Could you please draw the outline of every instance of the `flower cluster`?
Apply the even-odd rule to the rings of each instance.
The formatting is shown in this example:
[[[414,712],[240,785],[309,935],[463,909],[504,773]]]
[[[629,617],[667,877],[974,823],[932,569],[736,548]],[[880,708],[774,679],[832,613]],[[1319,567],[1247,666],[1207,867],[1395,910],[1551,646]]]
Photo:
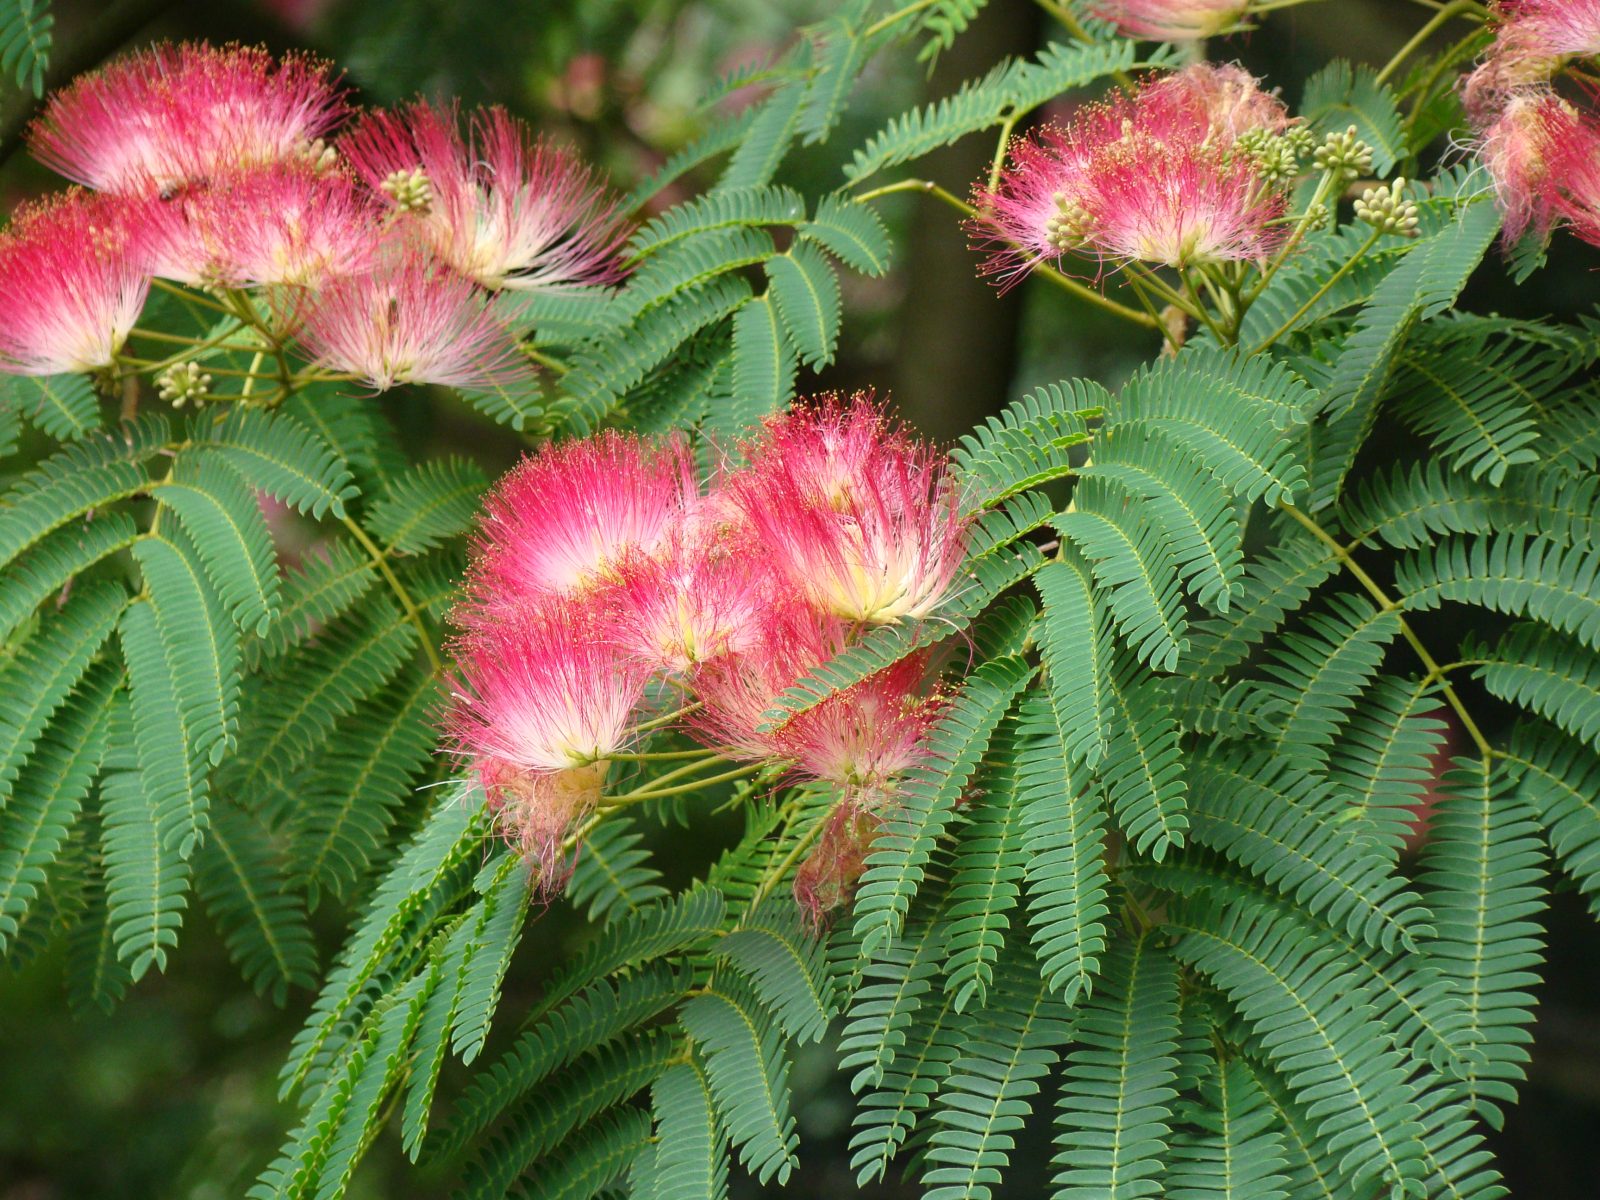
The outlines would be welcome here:
[[[1050,127],[1014,142],[997,188],[976,197],[979,214],[970,227],[976,236],[999,245],[983,271],[1008,284],[1040,264],[1076,252],[1112,262],[1134,261],[1180,268],[1224,262],[1260,260],[1279,244],[1294,156],[1288,112],[1276,97],[1260,90],[1255,79],[1238,67],[1199,64],[1141,87],[1135,95],[1081,108],[1067,127]],[[1290,158],[1287,176],[1281,158]]]
[[[113,372],[138,361],[124,351],[153,279],[260,299],[229,305],[280,347],[296,349],[321,370],[358,379],[381,391],[402,382],[484,387],[510,384],[531,371],[499,309],[502,289],[558,289],[616,281],[624,226],[606,189],[581,162],[538,139],[500,108],[471,115],[418,102],[397,111],[367,113],[343,134],[337,128],[352,114],[326,65],[299,56],[277,61],[261,49],[187,44],[135,53],[78,80],[52,98],[29,135],[38,158],[84,187],[22,213],[0,242],[0,369],[16,373]]]
[[[1562,71],[1600,55],[1600,0],[1501,0],[1496,9],[1496,37],[1487,54],[1461,87],[1465,106],[1478,134],[1478,149],[1505,215],[1504,230],[1508,244],[1530,230],[1542,238],[1558,223],[1568,224],[1582,239],[1600,245],[1600,117],[1589,103],[1574,103],[1558,90]]]
[[[967,524],[943,459],[884,419],[868,395],[823,398],[770,421],[741,447],[744,466],[718,471],[704,488],[688,445],[676,438],[649,439],[612,432],[542,450],[506,475],[485,504],[462,602],[454,614],[459,683],[447,724],[452,748],[467,761],[510,836],[538,867],[547,888],[560,884],[575,823],[599,805],[615,763],[632,760],[646,733],[676,725],[706,748],[684,771],[724,761],[776,766],[839,789],[839,805],[804,874],[802,897],[816,916],[848,892],[874,830],[905,772],[924,758],[929,730],[943,706],[926,654],[914,654],[786,720],[768,717],[780,693],[877,626],[929,618],[953,595],[966,548]],[[657,712],[667,697],[683,700],[677,714]]]

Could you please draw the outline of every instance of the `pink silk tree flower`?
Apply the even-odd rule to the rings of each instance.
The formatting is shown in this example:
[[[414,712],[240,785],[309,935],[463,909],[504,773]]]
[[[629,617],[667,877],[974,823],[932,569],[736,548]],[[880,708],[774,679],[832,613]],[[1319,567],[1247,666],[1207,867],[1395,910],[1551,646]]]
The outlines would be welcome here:
[[[1507,51],[1521,58],[1549,60],[1555,68],[1570,59],[1600,55],[1600,0],[1500,0],[1497,9],[1499,20],[1499,39]]]
[[[946,705],[943,697],[928,687],[928,655],[922,652],[907,657],[789,719],[777,734],[776,743],[784,757],[793,759],[802,773],[835,785],[871,810],[893,802],[895,784],[907,771],[926,760],[928,735]]]
[[[1280,102],[1256,88],[1252,79],[1235,68],[1204,67],[1148,84],[1134,97],[1082,108],[1065,129],[1049,128],[1013,142],[997,189],[975,197],[979,215],[968,223],[969,233],[996,248],[980,270],[1007,288],[1041,264],[1074,252],[1113,262],[1133,260],[1174,267],[1220,262],[1260,260],[1280,244],[1284,234],[1276,223],[1288,207],[1285,187],[1266,178],[1252,156],[1238,147],[1239,139],[1256,129],[1275,134],[1289,124]]]
[[[102,196],[74,189],[20,211],[0,239],[0,371],[31,376],[96,371],[112,366],[147,299],[151,264],[151,232],[156,226],[149,201]]]
[[[765,439],[749,446],[751,465],[725,484],[780,578],[818,610],[850,622],[882,624],[931,617],[948,597],[964,561],[969,521],[961,513],[960,498],[942,456],[887,425],[866,393],[845,401],[833,396],[768,421]]]
[[[883,822],[881,816],[867,809],[854,797],[844,797],[823,819],[825,823],[816,844],[797,870],[792,886],[794,899],[814,930],[820,930],[833,912],[849,904],[866,869],[873,842]]]
[[[503,836],[535,870],[539,892],[548,899],[560,893],[569,878],[576,857],[564,853],[566,842],[582,818],[592,812],[602,796],[609,763],[599,763],[547,772],[522,771],[498,759],[480,759],[472,769]]]
[[[401,384],[435,384],[465,389],[517,386],[531,375],[531,367],[521,355],[509,331],[471,281],[448,270],[411,247],[369,271],[332,280],[305,307],[301,341],[316,365],[351,374],[380,392]]]
[[[502,479],[486,499],[467,577],[466,599],[453,616],[457,624],[470,629],[499,620],[502,614],[550,596],[572,596],[617,579],[622,561],[631,553],[650,554],[680,527],[698,498],[693,456],[682,438],[652,439],[605,430],[594,437],[546,447],[528,457]]]
[[[687,725],[696,739],[731,758],[755,762],[786,757],[781,724],[767,729],[766,715],[782,692],[847,646],[849,631],[843,622],[813,611],[797,598],[780,596],[767,611],[767,616],[750,649],[717,657],[697,665],[689,679],[702,708],[689,715]]]
[[[304,56],[289,56],[277,63],[264,48],[186,43],[160,46],[123,57],[103,69],[82,76],[54,96],[29,133],[34,156],[64,176],[99,190],[122,192],[166,191],[245,167],[300,157],[319,158],[327,153],[319,140],[343,119],[348,110],[326,64]]]
[[[1096,165],[1092,230],[1087,240],[1091,248],[1108,259],[1130,259],[1177,268],[1196,264],[1261,260],[1282,241],[1282,231],[1272,223],[1286,211],[1282,192],[1263,186],[1253,164],[1243,156],[1224,158],[1201,148],[1166,144],[1143,147],[1139,153],[1109,157]]]
[[[178,216],[157,273],[191,284],[220,284],[233,287],[266,286],[316,287],[339,277],[361,274],[373,268],[382,236],[379,211],[349,176],[302,160],[274,163],[221,177],[206,187],[174,196],[167,206]]]
[[[508,616],[490,629],[473,631],[454,645],[462,679],[447,724],[453,747],[471,760],[495,759],[523,771],[553,771],[593,765],[623,748],[631,733],[631,718],[641,699],[649,671],[606,638],[595,613],[580,605],[552,601]]]
[[[1249,0],[1093,0],[1092,9],[1095,16],[1114,23],[1122,33],[1146,39],[1173,41],[1204,39],[1234,29],[1245,15]]]
[[[543,290],[614,282],[621,275],[618,251],[627,232],[615,202],[592,171],[569,153],[534,138],[524,125],[497,106],[475,113],[465,135],[456,108],[440,111],[421,100],[398,111],[371,114],[340,140],[340,148],[363,178],[396,209],[417,222],[437,255],[463,274],[492,289]]]
[[[1498,204],[1504,213],[1503,231],[1506,244],[1514,242],[1530,228],[1541,236],[1548,232],[1562,206],[1560,190],[1567,177],[1581,167],[1582,154],[1567,154],[1567,147],[1595,147],[1595,133],[1579,117],[1575,110],[1551,90],[1525,87],[1510,94],[1496,118],[1483,129],[1478,150],[1493,183]]]
[[[630,550],[618,563],[616,584],[608,590],[612,608],[608,626],[615,641],[656,670],[673,675],[685,675],[698,664],[727,655],[748,653],[756,649],[768,605],[781,602],[758,545],[748,538],[721,538],[692,533],[687,526],[671,532],[653,554]]]
[[[1262,90],[1258,79],[1237,64],[1195,63],[1151,83],[1141,92],[1141,104],[1148,108],[1164,104],[1202,116],[1209,128],[1210,136],[1231,144],[1255,129],[1274,134],[1282,133],[1293,123],[1286,105],[1277,95]],[[1175,123],[1180,136],[1186,119],[1180,112],[1165,118]]]
[[[599,802],[612,755],[626,747],[633,733],[633,717],[643,697],[650,669],[607,641],[591,608],[553,603],[526,609],[459,641],[454,647],[461,674],[445,724],[448,743],[457,755],[469,760],[507,836],[538,869],[547,891],[556,889],[566,874],[560,848],[572,825]]]
[[[1569,222],[1574,233],[1584,241],[1600,247],[1600,123],[1591,117],[1573,121],[1567,137],[1559,144],[1551,164],[1551,173],[1560,183],[1560,195],[1556,203],[1560,215]]]

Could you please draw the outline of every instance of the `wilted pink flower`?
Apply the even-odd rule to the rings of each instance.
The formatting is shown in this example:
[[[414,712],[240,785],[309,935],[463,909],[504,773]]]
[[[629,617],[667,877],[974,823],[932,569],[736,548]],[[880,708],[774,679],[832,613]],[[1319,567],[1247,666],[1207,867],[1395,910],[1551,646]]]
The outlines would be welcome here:
[[[959,497],[940,456],[887,425],[867,394],[858,394],[845,402],[834,396],[768,421],[765,440],[748,447],[752,463],[725,485],[779,576],[821,611],[855,622],[884,623],[929,617],[947,597],[965,556],[967,521],[961,516]]]
[[[421,253],[409,249],[370,271],[332,280],[306,308],[302,339],[314,362],[337,371],[351,373],[381,391],[405,383],[429,383],[464,388],[514,387],[532,372],[508,331],[471,281],[443,268]]]
[[[697,664],[730,654],[750,653],[756,646],[769,603],[781,602],[758,547],[744,540],[696,535],[686,526],[670,533],[654,552],[629,551],[617,564],[618,581],[609,593],[612,603],[611,632],[616,641],[654,668],[672,674],[685,674]]]
[[[1122,33],[1154,40],[1194,40],[1208,38],[1231,29],[1241,21],[1248,6],[1248,0],[1094,0],[1092,10],[1096,16],[1115,23]]]
[[[609,764],[603,762],[551,771],[524,771],[500,759],[479,759],[473,769],[503,834],[537,870],[539,887],[547,897],[560,891],[570,874],[572,858],[563,856],[564,843],[580,819],[593,810],[601,796]]]
[[[904,658],[874,675],[831,696],[787,721],[776,734],[776,743],[784,757],[793,758],[802,772],[856,794],[868,808],[892,801],[895,783],[905,772],[925,759],[929,732],[944,707],[944,698],[927,688],[928,656],[921,652]]]
[[[524,126],[499,107],[478,111],[464,137],[456,109],[441,112],[420,101],[398,111],[371,114],[341,140],[340,147],[368,183],[401,210],[418,220],[438,256],[485,287],[532,290],[611,282],[619,276],[618,250],[625,233],[614,202],[590,169],[568,153],[534,139]]]
[[[23,210],[0,238],[0,371],[31,375],[94,371],[112,365],[143,307],[148,293],[150,265],[148,202],[100,196],[75,189]]]
[[[1282,106],[1237,69],[1205,67],[1145,86],[1135,98],[1084,107],[1066,129],[1049,128],[1014,142],[997,190],[979,197],[980,214],[968,229],[999,247],[981,269],[1007,287],[1041,263],[1076,251],[1112,260],[1130,259],[1168,266],[1261,259],[1282,241],[1277,221],[1287,206],[1286,190],[1264,179],[1251,156],[1236,147],[1237,139],[1254,128],[1276,133],[1288,124]]]
[[[591,438],[547,446],[506,475],[487,498],[467,582],[467,601],[454,618],[467,628],[498,620],[502,613],[543,597],[569,595],[605,579],[616,580],[622,559],[631,552],[650,553],[678,528],[697,496],[692,454],[681,439],[650,440],[607,430]]]
[[[30,132],[30,144],[38,159],[67,177],[101,190],[122,192],[170,189],[252,165],[323,153],[317,143],[348,111],[324,63],[302,56],[289,56],[277,64],[265,49],[231,46],[219,49],[201,42],[165,45],[126,56],[99,71],[83,75],[54,97]]]
[[[1581,168],[1581,154],[1570,158],[1564,151],[1566,147],[1594,141],[1592,129],[1587,139],[1583,135],[1586,125],[1572,107],[1550,90],[1522,88],[1510,95],[1496,118],[1483,130],[1479,152],[1494,184],[1497,200],[1504,213],[1503,233],[1508,243],[1520,237],[1530,226],[1542,235],[1548,231],[1556,216],[1563,178],[1575,168]]]
[[[187,283],[222,283],[231,286],[284,285],[315,287],[335,277],[362,273],[373,267],[380,240],[379,217],[366,196],[346,174],[301,160],[275,163],[223,176],[206,187],[173,197],[168,207],[177,215],[159,273]]]
[[[579,605],[551,601],[505,617],[491,629],[474,631],[455,646],[462,678],[447,725],[452,743],[458,754],[473,760],[496,760],[520,771],[548,772],[593,765],[621,749],[629,738],[631,718],[642,697],[649,670],[605,639],[595,614]]]
[[[796,872],[792,887],[793,896],[814,929],[821,928],[830,913],[849,903],[865,870],[873,842],[882,824],[881,816],[863,806],[855,796],[847,796],[838,802],[826,817],[822,832],[815,846]]]

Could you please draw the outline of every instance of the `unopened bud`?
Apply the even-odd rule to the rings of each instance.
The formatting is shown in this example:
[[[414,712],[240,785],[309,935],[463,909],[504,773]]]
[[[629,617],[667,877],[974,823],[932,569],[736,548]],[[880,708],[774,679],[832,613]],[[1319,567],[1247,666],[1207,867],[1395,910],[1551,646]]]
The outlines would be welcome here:
[[[424,215],[430,210],[433,198],[430,179],[421,168],[409,170],[396,170],[386,177],[380,185],[382,191],[391,197],[399,210]]]
[[[1308,125],[1298,124],[1292,126],[1281,135],[1298,157],[1312,153],[1316,146],[1316,138],[1314,132]]]
[[[178,408],[189,402],[199,404],[208,398],[212,377],[209,373],[204,373],[196,363],[191,361],[172,365],[162,372],[156,380],[159,398]]]
[[[1238,139],[1237,145],[1250,159],[1258,175],[1269,184],[1283,183],[1293,179],[1298,172],[1298,156],[1288,138],[1274,134],[1263,128],[1258,127],[1249,131]]]
[[[303,158],[310,163],[316,171],[325,172],[332,170],[338,162],[338,152],[322,138],[317,138],[302,146],[300,152]]]
[[[1417,232],[1419,209],[1415,203],[1406,201],[1402,195],[1406,181],[1398,176],[1392,183],[1366,189],[1354,203],[1355,216],[1379,232],[1415,236]]]
[[[1086,242],[1090,228],[1091,221],[1088,213],[1077,200],[1059,192],[1054,196],[1057,212],[1045,221],[1046,241],[1059,253],[1067,253],[1082,247]]]
[[[1314,153],[1313,160],[1318,169],[1347,179],[1354,179],[1371,172],[1373,164],[1373,148],[1359,137],[1357,127],[1351,124],[1343,133],[1329,135]]]

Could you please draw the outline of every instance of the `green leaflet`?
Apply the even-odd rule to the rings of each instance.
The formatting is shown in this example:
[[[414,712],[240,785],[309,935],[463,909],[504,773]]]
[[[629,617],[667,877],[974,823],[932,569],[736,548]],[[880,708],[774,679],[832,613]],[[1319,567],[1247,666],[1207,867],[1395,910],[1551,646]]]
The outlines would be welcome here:
[[[1381,178],[1388,175],[1397,161],[1406,156],[1401,120],[1394,94],[1386,84],[1379,82],[1375,72],[1365,65],[1355,66],[1341,59],[1331,62],[1307,81],[1298,110],[1301,116],[1320,134],[1341,133],[1350,125],[1355,125],[1359,136],[1373,148],[1373,170]]]
[[[1051,1072],[1072,1032],[1071,1014],[1024,960],[1000,976],[983,1012],[972,1021],[930,1115],[930,1133],[922,1177],[929,1200],[987,1200],[993,1194],[988,1185],[1006,1165],[1018,1131],[1029,1108],[1028,1099],[1039,1092],[1039,1080]]]
[[[13,942],[68,835],[99,768],[105,750],[110,710],[115,695],[116,675],[104,666],[92,670],[65,704],[65,711],[51,723],[11,788],[0,822],[0,952]]]
[[[280,581],[271,537],[259,504],[241,477],[226,460],[214,455],[189,454],[178,455],[167,478],[154,490],[160,502],[177,516],[204,566],[209,581],[242,631],[262,634],[276,617]]]

